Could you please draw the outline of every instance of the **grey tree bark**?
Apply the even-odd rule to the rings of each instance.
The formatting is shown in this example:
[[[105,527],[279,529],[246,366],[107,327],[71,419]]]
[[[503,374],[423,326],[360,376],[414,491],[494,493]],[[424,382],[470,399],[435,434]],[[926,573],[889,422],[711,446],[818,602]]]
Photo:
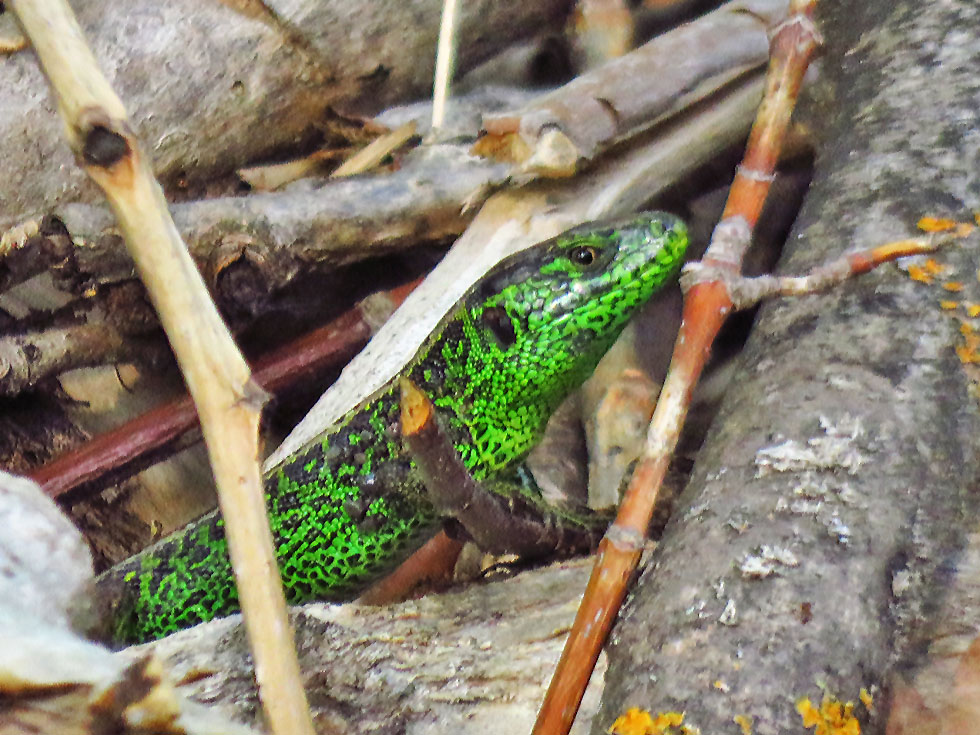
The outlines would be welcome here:
[[[733,716],[748,716],[757,735],[805,732],[794,703],[804,696],[818,703],[825,694],[856,703],[863,687],[874,697],[873,709],[855,708],[864,733],[883,733],[890,676],[916,660],[946,625],[952,610],[964,613],[961,592],[972,584],[959,570],[977,514],[978,428],[975,369],[972,360],[970,303],[980,298],[975,237],[936,258],[944,265],[929,284],[911,280],[901,267],[889,266],[824,295],[776,302],[763,307],[735,380],[659,548],[644,571],[613,634],[603,706],[592,727],[597,734],[629,707],[680,712],[703,733],[738,732]],[[977,156],[980,143],[980,87],[977,77],[979,7],[967,0],[933,3],[824,1],[818,13],[827,48],[809,122],[821,136],[816,177],[779,268],[782,273],[799,272],[843,252],[913,235],[918,217],[932,213],[971,220],[980,196]],[[959,630],[965,642],[976,636],[977,616]]]
[[[278,0],[274,2],[173,0],[167,3],[136,1],[118,5],[80,0],[73,5],[100,65],[126,104],[137,134],[147,147],[157,174],[166,187],[185,179],[205,181],[299,143],[325,122],[326,108],[373,114],[393,104],[426,95],[431,87],[435,49],[442,3],[437,0],[361,3]],[[4,101],[0,116],[0,153],[4,174],[0,182],[0,228],[68,201],[98,201],[96,191],[72,161],[47,92],[47,85],[30,50],[0,56]],[[570,6],[568,0],[516,3],[479,1],[461,6],[458,69],[463,73],[515,40],[538,29],[561,27]]]

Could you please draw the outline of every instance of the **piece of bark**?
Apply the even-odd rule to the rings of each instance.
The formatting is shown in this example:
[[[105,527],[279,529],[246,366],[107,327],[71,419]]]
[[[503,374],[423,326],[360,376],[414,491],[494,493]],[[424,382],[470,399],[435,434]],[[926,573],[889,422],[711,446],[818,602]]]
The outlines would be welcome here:
[[[303,672],[316,721],[342,722],[350,733],[414,733],[418,735],[452,732],[468,735],[528,731],[585,584],[589,563],[579,560],[523,573],[509,580],[471,584],[458,591],[434,595],[388,607],[315,603],[298,608],[293,616]],[[227,708],[237,719],[254,720],[257,708],[251,665],[237,614],[126,652],[137,656],[148,650],[164,660],[181,684],[178,689],[183,695]],[[589,716],[595,709],[601,684],[597,677],[588,693],[576,735],[586,732]]]
[[[957,360],[957,322],[938,302],[952,293],[939,281],[928,287],[890,266],[821,295],[765,305],[734,381],[669,527],[613,633],[603,709],[592,730],[598,734],[629,707],[687,712],[685,721],[707,733],[732,731],[734,715],[750,716],[757,735],[803,731],[795,702],[805,696],[818,703],[824,694],[856,703],[863,687],[875,697],[875,709],[855,708],[865,734],[884,732],[882,693],[891,672],[913,660],[931,634],[953,569],[976,522],[979,418],[969,367]],[[845,251],[907,237],[923,213],[971,218],[979,181],[973,155],[980,103],[969,24],[977,9],[965,0],[941,4],[872,2],[860,5],[827,0],[821,4],[828,81],[817,93],[826,104],[813,110],[825,132],[814,182],[780,268],[800,273]],[[974,243],[940,255],[956,297],[977,302]]]
[[[175,0],[164,4],[140,1],[116,6],[90,0],[79,0],[74,7],[99,62],[127,105],[138,138],[146,142],[156,172],[166,186],[217,175],[314,138],[327,106],[373,113],[392,103],[424,96],[431,85],[435,43],[441,2],[437,0],[362,4],[353,13],[348,3],[289,0],[267,4],[260,13],[241,12],[230,3]],[[67,201],[95,201],[95,190],[74,167],[32,52],[25,51],[1,57],[5,113],[0,118],[0,158],[6,174],[0,182],[0,228]],[[465,70],[523,35],[561,24],[571,0],[541,0],[534,2],[468,2],[461,12],[459,69]]]

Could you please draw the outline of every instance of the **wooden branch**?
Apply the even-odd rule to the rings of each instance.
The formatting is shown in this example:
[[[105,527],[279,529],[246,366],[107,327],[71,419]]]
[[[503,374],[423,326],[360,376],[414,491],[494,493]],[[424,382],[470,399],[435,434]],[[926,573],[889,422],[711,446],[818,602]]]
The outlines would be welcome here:
[[[556,661],[587,577],[586,560],[579,559],[521,573],[509,579],[478,583],[379,609],[354,603],[339,605],[314,602],[291,611],[303,653],[303,674],[316,684],[318,695],[311,697],[317,724],[338,722],[349,735],[371,735],[392,730],[430,735],[449,732],[467,735],[494,733],[528,733],[549,672]],[[138,649],[159,656],[182,683],[177,690],[189,698],[201,697],[229,712],[239,722],[253,723],[258,717],[248,655],[238,615],[197,626]],[[595,711],[601,684],[598,680],[590,690],[576,735],[589,733],[587,717]]]
[[[638,562],[649,523],[697,381],[709,353],[712,341],[733,306],[723,280],[698,283],[686,293],[681,331],[678,336],[669,372],[652,418],[645,447],[623,499],[616,520],[599,546],[599,555],[587,590],[534,729],[535,735],[563,735],[569,731],[599,652],[624,598],[628,582]],[[805,69],[820,40],[812,21],[816,0],[791,0],[789,19],[781,24],[772,42],[772,57],[766,83],[766,93],[751,132],[745,157],[730,191],[722,221],[716,229],[702,261],[737,274],[754,225],[760,214]]]
[[[14,395],[66,370],[125,359],[132,356],[139,346],[127,341],[113,325],[103,324],[85,324],[53,328],[21,335],[13,335],[0,338],[0,395]]]
[[[102,188],[126,238],[132,256],[167,333],[200,416],[226,521],[226,532],[249,636],[255,653],[257,680],[272,730],[280,735],[313,733],[288,620],[266,514],[258,461],[258,421],[265,393],[250,380],[249,369],[226,329],[171,219],[163,195],[129,125],[123,105],[101,73],[72,12],[63,0],[16,0],[10,4],[28,37],[52,86],[71,147],[88,174]]]
[[[250,5],[259,12],[243,11],[244,3],[222,2],[131,0],[124,5],[106,5],[100,0],[75,0],[75,8],[96,55],[106,65],[109,78],[125,92],[134,131],[147,145],[154,169],[169,190],[189,183],[192,189],[247,164],[276,157],[299,142],[313,143],[329,108],[373,114],[390,105],[429,95],[441,0],[422,0],[369,4],[353,14],[345,0],[278,0]],[[0,229],[68,202],[97,202],[97,191],[72,169],[70,153],[62,143],[49,103],[35,92],[44,82],[29,52],[2,57],[4,66],[4,114],[0,119],[0,160],[4,161],[4,176],[0,181]],[[461,5],[459,70],[469,69],[524,35],[546,28],[560,28],[572,0],[501,1],[485,5]]]
[[[568,177],[623,139],[636,135],[694,105],[730,83],[766,63],[768,47],[766,27],[785,15],[787,0],[766,0],[750,4],[752,12],[745,12],[745,2],[731,2],[713,12],[654,39],[634,51],[576,79],[557,90],[534,101],[520,111],[485,116],[484,124],[487,134],[474,148],[479,154],[514,163],[515,173],[523,176]]]
[[[443,6],[439,32],[433,88],[433,98],[431,127],[433,131],[437,131],[444,123],[451,82],[454,69],[457,49],[456,18],[459,8],[459,0],[443,0]]]
[[[77,447],[32,472],[30,476],[51,498],[58,498],[84,484],[87,494],[101,490],[109,482],[118,482],[143,468],[143,458],[150,454],[155,462],[160,460],[159,449],[175,443],[186,432],[198,424],[197,413],[191,400],[185,397],[171,401],[133,419],[116,428]],[[311,373],[349,358],[366,343],[377,323],[393,310],[416,285],[417,281],[389,292],[370,297],[329,324],[285,345],[255,363],[254,381],[272,394],[277,394]]]
[[[562,523],[557,514],[544,514],[521,497],[506,497],[494,493],[473,478],[457,452],[455,443],[445,431],[429,398],[408,378],[400,380],[402,436],[422,476],[431,501],[440,512],[458,520],[481,549],[495,554],[514,553],[524,556],[591,548],[593,539],[586,527]]]

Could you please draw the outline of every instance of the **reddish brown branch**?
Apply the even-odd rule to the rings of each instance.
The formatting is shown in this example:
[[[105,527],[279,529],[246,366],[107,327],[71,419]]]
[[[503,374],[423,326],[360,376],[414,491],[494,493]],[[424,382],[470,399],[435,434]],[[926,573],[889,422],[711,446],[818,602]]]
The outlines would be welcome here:
[[[683,321],[666,381],[651,423],[646,446],[625,495],[616,520],[600,546],[601,551],[572,630],[534,728],[535,735],[563,735],[569,731],[600,650],[625,595],[627,582],[639,559],[639,551],[696,384],[717,332],[733,306],[724,277],[695,283],[686,294]],[[740,274],[742,259],[771,182],[779,152],[804,73],[819,41],[812,19],[816,0],[793,0],[789,19],[780,25],[773,41],[765,96],[750,135],[747,152],[730,191],[725,210],[703,261],[714,273]]]
[[[183,434],[197,425],[197,413],[189,397],[183,397],[160,406],[92,440],[37,469],[30,475],[50,497],[56,498],[83,484],[87,485],[110,473],[115,480],[129,467],[138,472],[140,458],[172,443]],[[276,393],[292,385],[305,376],[350,358],[370,337],[373,329],[365,318],[363,303],[332,322],[288,344],[263,358],[256,364],[254,379],[268,391]],[[385,295],[391,302],[390,309],[394,309],[416,285],[417,281],[392,290]]]

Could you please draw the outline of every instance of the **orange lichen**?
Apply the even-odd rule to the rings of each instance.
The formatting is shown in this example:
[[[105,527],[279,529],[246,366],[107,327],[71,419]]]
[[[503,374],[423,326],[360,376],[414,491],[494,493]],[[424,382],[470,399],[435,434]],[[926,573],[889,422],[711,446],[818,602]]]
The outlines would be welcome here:
[[[920,218],[916,226],[921,230],[927,232],[942,232],[949,231],[955,228],[958,223],[954,220],[947,218],[940,218],[928,216]]]
[[[804,728],[814,728],[814,735],[860,735],[861,730],[859,721],[853,715],[853,702],[842,703],[835,698],[825,696],[819,708],[815,707],[809,698],[803,698],[797,701],[796,710],[801,715]]]
[[[963,290],[964,286],[961,282],[955,281],[950,281],[942,284],[943,289],[952,292],[959,292]]]
[[[976,332],[971,324],[964,322],[960,324],[960,333],[963,339],[960,343],[955,346],[955,351],[962,364],[975,364],[980,363],[980,335]]]
[[[861,687],[859,694],[859,698],[862,703],[867,710],[871,711],[873,707],[873,697],[865,687]]]
[[[648,711],[637,708],[630,708],[626,713],[617,718],[607,731],[611,735],[683,735],[692,732],[688,727],[682,727],[684,713],[670,712],[660,713],[654,718]]]
[[[933,278],[924,267],[914,264],[909,266],[907,271],[910,278],[915,281],[931,285]]]
[[[955,301],[947,300],[940,300],[939,304],[942,310],[954,310],[959,306],[959,302]]]
[[[966,309],[967,313],[971,318],[975,318],[980,316],[980,305],[972,302],[968,302],[964,304]]]
[[[947,267],[943,264],[940,263],[933,258],[927,258],[924,263],[923,266],[928,273],[932,275],[938,275],[944,272]]]

